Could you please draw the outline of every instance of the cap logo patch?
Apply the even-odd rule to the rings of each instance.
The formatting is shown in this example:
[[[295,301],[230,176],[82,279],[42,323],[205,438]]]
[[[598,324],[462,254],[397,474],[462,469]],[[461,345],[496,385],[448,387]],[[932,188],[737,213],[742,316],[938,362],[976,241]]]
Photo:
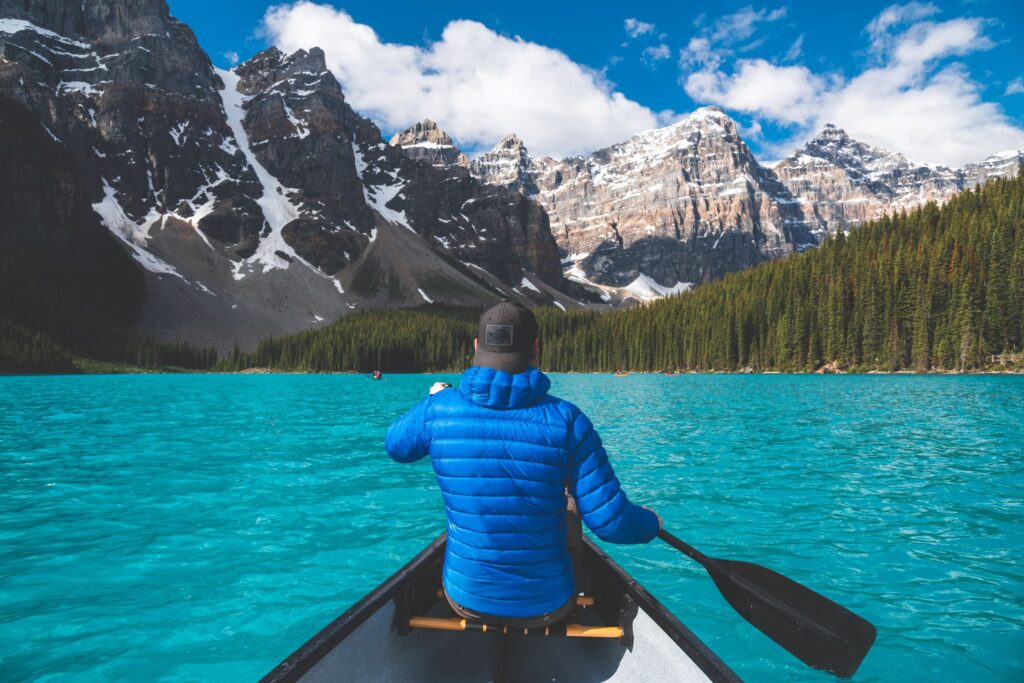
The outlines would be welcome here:
[[[485,344],[492,346],[513,346],[513,325],[486,325],[485,336]]]

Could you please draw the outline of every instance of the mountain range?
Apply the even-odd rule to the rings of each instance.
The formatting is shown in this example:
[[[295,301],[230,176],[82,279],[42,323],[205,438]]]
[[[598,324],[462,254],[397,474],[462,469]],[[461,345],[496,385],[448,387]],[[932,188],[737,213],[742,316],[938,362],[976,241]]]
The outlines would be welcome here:
[[[561,160],[532,156],[517,135],[502,137],[493,150],[469,161],[431,121],[419,124],[391,139],[440,167],[466,165],[474,176],[488,183],[514,189],[544,205],[569,278],[599,289],[605,297],[655,298],[767,260],[817,246],[829,233],[933,201],[941,203],[991,177],[1014,175],[1024,158],[1021,152],[1005,152],[959,170],[913,163],[902,156],[855,140],[831,124],[801,149],[770,167],[759,163],[741,137],[736,123],[717,107],[705,107],[669,126],[639,133],[628,140],[586,156]]]
[[[215,68],[189,28],[171,16],[164,0],[0,0],[0,120],[18,153],[0,157],[0,172],[14,180],[0,189],[2,257],[42,276],[81,282],[124,268],[129,256],[140,275],[94,294],[109,307],[131,309],[143,333],[217,347],[250,346],[267,335],[319,326],[349,311],[435,302],[478,306],[501,296],[538,306],[588,307],[655,298],[815,245],[829,232],[930,200],[943,201],[989,176],[1013,174],[1024,156],[1010,152],[958,170],[912,164],[901,156],[865,145],[830,126],[793,156],[769,167],[757,162],[731,119],[718,108],[702,108],[673,125],[645,132],[588,156],[561,160],[532,156],[514,134],[502,139],[494,150],[470,160],[438,126],[427,120],[385,141],[378,127],[351,108],[318,47],[287,55],[272,47],[228,71]]]

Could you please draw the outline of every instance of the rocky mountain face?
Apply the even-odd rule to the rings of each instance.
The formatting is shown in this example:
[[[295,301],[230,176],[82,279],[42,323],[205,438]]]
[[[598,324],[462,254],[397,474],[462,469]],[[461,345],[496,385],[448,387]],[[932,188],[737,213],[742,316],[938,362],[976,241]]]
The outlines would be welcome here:
[[[844,131],[829,125],[803,148],[770,168],[758,163],[740,137],[735,123],[720,109],[707,106],[670,126],[641,133],[626,141],[586,156],[561,160],[531,156],[523,142],[513,134],[501,139],[494,149],[468,162],[471,174],[493,185],[510,188],[537,200],[548,211],[567,277],[597,289],[606,300],[658,298],[734,271],[816,245],[831,232],[931,201],[941,202],[991,177],[1013,175],[1024,160],[1024,152],[1005,152],[959,170],[916,164],[897,154],[851,139]],[[397,141],[406,145],[414,136]]]
[[[509,134],[499,140],[493,150],[476,158],[469,164],[473,175],[491,184],[513,188],[528,196],[536,197],[539,193],[535,178],[558,163],[548,157],[532,158],[523,142],[516,134]]]
[[[1024,165],[1024,151],[1008,150],[990,156],[982,162],[968,164],[957,172],[961,184],[964,189],[972,188],[985,182],[990,178],[999,177],[1013,177],[1017,175],[1021,166]]]
[[[3,294],[0,311],[19,314],[17,318],[46,318],[46,312],[29,310],[29,297],[38,301],[39,291],[32,297],[24,296],[25,290],[43,283],[69,306],[86,308],[104,318],[119,322],[130,322],[138,312],[143,291],[143,279],[117,241],[101,223],[90,204],[90,199],[74,161],[62,145],[52,138],[36,117],[24,105],[0,96],[0,221],[0,279],[6,279],[0,288]]]
[[[655,295],[671,292],[771,258],[777,258],[817,243],[788,191],[771,172],[760,165],[740,137],[735,123],[720,109],[709,106],[670,126],[641,133],[626,141],[587,156],[561,160],[532,157],[516,136],[505,137],[493,150],[472,161],[471,173],[487,182],[517,189],[540,202],[547,211],[571,278],[604,286],[607,297],[618,287],[625,294],[650,288]]]
[[[955,195],[992,177],[1015,174],[1024,157],[1020,151],[996,155],[983,162],[956,169],[912,163],[901,155],[857,141],[830,123],[802,149],[779,162],[772,169],[779,179],[799,202],[799,207],[804,219],[819,236],[891,213],[914,208],[929,201],[943,203]]]
[[[286,55],[272,48],[229,71],[215,70],[188,27],[170,16],[165,0],[98,0],[84,4],[50,0],[0,0],[0,94],[23,106],[67,156],[95,213],[144,271],[146,281],[142,328],[165,338],[227,346],[237,341],[249,345],[269,334],[310,327],[361,307],[403,305],[434,301],[478,305],[501,295],[533,302],[572,304],[546,214],[537,203],[514,191],[487,185],[471,177],[455,155],[441,164],[384,142],[377,127],[350,109],[319,48]],[[49,236],[39,230],[33,249],[50,249]],[[444,134],[432,138],[440,147]]]

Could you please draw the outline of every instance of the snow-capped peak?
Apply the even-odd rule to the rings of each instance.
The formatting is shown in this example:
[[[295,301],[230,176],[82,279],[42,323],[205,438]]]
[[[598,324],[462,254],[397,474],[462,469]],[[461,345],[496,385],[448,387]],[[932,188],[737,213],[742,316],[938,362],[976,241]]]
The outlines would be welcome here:
[[[990,155],[984,162],[1003,162],[1009,160],[1024,158],[1024,151],[1018,150],[1006,150]]]
[[[394,135],[390,140],[390,144],[403,147],[418,146],[454,147],[454,143],[450,135],[430,119],[425,119]]]
[[[465,166],[469,163],[467,158],[456,146],[450,135],[430,119],[425,119],[394,135],[389,141],[391,145],[403,148],[409,157],[440,167],[456,164]]]
[[[712,122],[718,124],[735,124],[732,119],[720,106],[704,106],[695,110],[683,119],[683,121],[700,122]]]
[[[699,108],[668,125],[642,131],[632,136],[629,140],[642,139],[664,139],[682,132],[697,130],[705,132],[714,129],[724,132],[734,133],[737,129],[735,121],[719,106],[706,106]]]
[[[499,139],[494,148],[495,151],[504,149],[513,150],[519,150],[522,152],[526,152],[526,147],[524,142],[514,133],[509,133]]]
[[[843,129],[828,122],[818,135],[806,143],[804,147],[782,160],[776,167],[798,167],[818,164],[825,162],[836,166],[850,172],[870,178],[891,172],[896,169],[908,169],[920,166],[911,163],[901,154],[867,144],[852,137]]]

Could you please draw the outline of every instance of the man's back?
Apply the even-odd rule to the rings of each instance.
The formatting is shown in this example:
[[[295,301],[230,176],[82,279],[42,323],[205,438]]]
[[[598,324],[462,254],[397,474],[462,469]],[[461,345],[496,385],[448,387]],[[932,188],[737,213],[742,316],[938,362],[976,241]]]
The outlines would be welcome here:
[[[536,368],[515,374],[475,366],[466,371],[458,390],[447,389],[424,400],[389,429],[386,441],[389,456],[406,463],[430,454],[448,516],[448,536],[444,572],[444,588],[453,601],[477,613],[512,618],[530,618],[558,610],[574,596],[573,572],[566,540],[566,488],[575,498],[584,521],[601,539],[622,543],[649,542],[658,532],[657,516],[630,503],[621,490],[592,424],[574,405],[546,394],[551,382]]]

